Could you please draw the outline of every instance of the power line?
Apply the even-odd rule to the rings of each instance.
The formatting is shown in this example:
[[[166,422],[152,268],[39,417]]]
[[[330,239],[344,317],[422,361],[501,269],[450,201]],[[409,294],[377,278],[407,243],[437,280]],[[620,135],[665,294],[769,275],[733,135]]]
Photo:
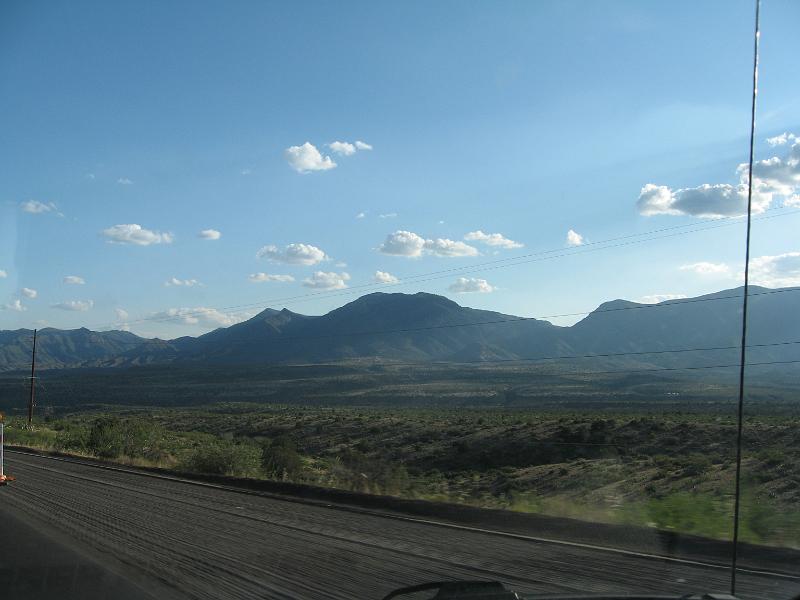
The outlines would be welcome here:
[[[730,345],[726,346],[696,347],[690,348],[654,350],[563,355],[494,359],[484,359],[449,361],[401,361],[387,360],[380,365],[390,367],[401,366],[451,366],[471,364],[476,365],[483,365],[534,362],[606,358],[615,358],[635,356],[642,356],[689,353],[694,352],[710,352],[739,350],[740,345]],[[328,361],[324,362],[294,364],[288,363],[272,363],[272,366],[280,367],[303,366],[342,366],[347,364],[343,361]],[[750,344],[747,348],[767,348],[787,346],[800,344],[800,340],[754,344]],[[719,368],[719,365],[701,368]],[[755,364],[768,364],[766,363],[751,363]],[[683,369],[682,366],[675,369]]]
[[[316,299],[325,299],[356,294],[366,289],[378,290],[439,280],[450,276],[454,273],[473,274],[496,270],[510,267],[622,247],[730,226],[739,224],[739,217],[725,217],[711,220],[712,225],[701,227],[705,222],[696,222],[653,230],[639,234],[632,234],[589,243],[570,249],[559,248],[459,267],[430,272],[406,277],[395,283],[373,283],[353,286],[344,291],[315,292],[242,304],[193,310],[177,315],[166,315],[143,317],[138,319],[125,321],[126,324],[145,323],[157,323],[179,321],[188,317],[202,316],[212,310],[220,312],[259,307],[264,309],[278,303],[293,301],[304,301]],[[759,217],[753,220],[764,220],[800,214],[800,209],[783,212]],[[696,227],[696,229],[675,232],[664,235],[652,236],[652,234],[679,229],[687,227]],[[112,327],[119,324],[119,321],[90,325],[90,328]],[[629,240],[620,243],[608,244],[620,240]],[[777,207],[764,212],[785,208]],[[638,237],[643,239],[628,239]]]
[[[689,304],[705,303],[726,300],[738,300],[742,297],[738,293],[722,296],[710,296],[704,297],[672,300],[656,304],[635,304],[635,305],[569,313],[565,313],[527,317],[519,317],[462,323],[455,323],[406,328],[344,332],[334,334],[302,336],[284,336],[271,339],[267,338],[256,340],[234,340],[225,342],[230,345],[239,344],[250,344],[262,341],[311,341],[315,340],[358,336],[385,335],[400,333],[411,333],[424,331],[514,323],[590,315],[599,315],[636,310],[646,310],[679,306]],[[114,344],[138,347],[153,343],[157,340],[164,344],[170,344],[171,340],[161,340],[157,338],[142,338],[141,341],[115,341]],[[800,292],[800,287],[764,291],[750,294],[750,297],[761,296],[776,294]],[[196,343],[214,344],[214,340],[202,340],[194,337]]]

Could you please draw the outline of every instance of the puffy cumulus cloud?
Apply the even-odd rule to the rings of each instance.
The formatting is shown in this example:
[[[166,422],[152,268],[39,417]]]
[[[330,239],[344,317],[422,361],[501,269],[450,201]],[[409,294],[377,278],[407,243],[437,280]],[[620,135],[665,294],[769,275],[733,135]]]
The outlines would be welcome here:
[[[172,321],[182,324],[189,325],[198,325],[206,327],[226,327],[240,322],[250,317],[250,313],[224,313],[213,308],[203,307],[198,307],[190,308],[184,307],[182,308],[171,308],[165,311],[156,312],[151,314],[151,318],[155,320]]]
[[[257,253],[257,258],[264,258],[271,261],[285,264],[311,266],[319,263],[330,258],[319,248],[310,244],[298,243],[291,243],[282,250],[274,245],[268,245],[261,248]]]
[[[286,149],[284,155],[289,165],[299,173],[304,174],[316,171],[323,171],[335,168],[338,165],[328,156],[323,156],[315,146],[309,142],[305,142],[302,146],[292,146]]]
[[[202,283],[195,279],[180,279],[173,276],[163,284],[168,287],[174,286],[177,287],[189,287],[202,286]]]
[[[89,310],[93,307],[94,303],[92,300],[72,300],[53,304],[52,307],[60,310],[78,312],[85,312]]]
[[[747,212],[749,169],[745,162],[737,167],[739,184],[705,184],[695,187],[673,190],[668,187],[649,183],[641,189],[637,204],[638,211],[644,216],[661,215],[687,215],[708,218],[740,216]],[[782,157],[776,156],[755,162],[753,166],[753,184],[752,207],[754,213],[760,213],[769,208],[776,196],[784,197],[786,205],[793,205],[800,188],[800,140],[792,134],[783,134],[767,140],[774,146],[783,146],[791,143],[788,153]]]
[[[789,252],[784,254],[769,256],[763,256],[751,259],[750,268],[750,275],[752,284],[775,288],[800,286],[800,252]]]
[[[426,243],[425,239],[415,233],[403,230],[399,230],[387,235],[383,244],[377,249],[382,253],[391,255],[411,257],[417,257],[421,256]]]
[[[491,285],[484,279],[459,277],[454,283],[450,285],[448,289],[452,292],[457,293],[492,293],[496,288]]]
[[[643,216],[664,215],[688,215],[705,218],[731,217],[746,214],[748,187],[744,184],[733,185],[727,184],[704,184],[698,187],[673,190],[665,186],[647,184],[642,188],[637,203],[638,210]],[[767,209],[772,201],[772,195],[761,190],[754,190],[753,199],[753,213],[760,213]]]
[[[86,281],[82,277],[74,275],[68,275],[63,278],[63,283],[71,285],[84,285]]]
[[[377,270],[373,277],[374,282],[384,284],[393,284],[399,282],[399,279],[395,276],[387,272]]]
[[[648,182],[641,190],[637,202],[637,208],[640,214],[647,216],[662,214],[667,214],[676,215],[681,213],[678,210],[673,208],[674,198],[671,190],[666,186],[659,186]]]
[[[463,242],[450,240],[445,238],[425,239],[413,232],[400,230],[388,235],[383,244],[377,249],[385,254],[415,258],[428,254],[443,257],[456,257],[475,256],[479,254],[477,249]]]
[[[124,185],[130,185],[134,184],[132,180],[126,177],[122,177],[117,180],[117,184]]]
[[[355,217],[357,219],[363,219],[366,217],[366,213],[362,211],[362,212],[357,213]]]
[[[756,161],[753,166],[754,187],[763,195],[775,194],[781,196],[792,196],[800,191],[800,140],[793,135],[789,134],[792,144],[787,155],[783,157],[774,156],[767,159]],[[748,164],[741,164],[738,169],[742,181],[746,184]]]
[[[7,273],[4,269],[0,269],[0,278],[7,278],[8,274]]]
[[[331,150],[337,154],[344,156],[349,156],[355,154],[357,149],[353,144],[347,142],[336,141],[327,145]]]
[[[681,265],[679,269],[683,271],[689,271],[699,275],[729,276],[731,272],[730,266],[723,263],[701,262]]]
[[[353,143],[340,141],[333,142],[327,145],[333,152],[341,156],[350,156],[354,154],[358,151],[368,151],[373,149],[372,145],[369,144],[360,140],[358,140]]]
[[[331,272],[315,271],[311,277],[307,278],[303,281],[303,286],[310,288],[330,290],[343,289],[347,287],[346,281],[350,280],[350,275],[345,272],[339,273]]]
[[[579,246],[584,243],[584,239],[582,235],[571,229],[567,233],[566,238],[566,242],[568,246]]]
[[[26,297],[30,299],[34,299],[38,296],[38,292],[34,289],[24,287],[22,288],[21,289],[21,294]]]
[[[52,202],[45,203],[35,200],[28,200],[20,204],[20,208],[25,212],[32,214],[40,214],[54,212],[58,211],[57,205]]]
[[[683,294],[654,294],[650,295],[646,295],[641,298],[639,302],[646,304],[655,304],[671,300],[685,299],[687,296]]]
[[[251,274],[247,277],[249,281],[254,283],[269,282],[291,282],[295,281],[294,277],[290,275],[276,274],[269,274],[262,272]]]
[[[490,246],[511,249],[519,248],[523,247],[523,244],[507,238],[498,233],[487,234],[480,230],[478,230],[465,234],[464,239],[468,241],[476,241]]]
[[[202,230],[198,233],[198,237],[205,240],[219,240],[221,237],[221,232],[217,230],[213,229],[206,229]]]
[[[102,235],[107,239],[108,243],[145,246],[156,244],[167,244],[172,243],[174,238],[172,234],[149,230],[144,228],[137,224],[118,224],[106,229],[102,231]]]
[[[2,305],[3,310],[9,310],[17,312],[22,312],[28,309],[23,305],[19,299],[15,299],[9,303]]]
[[[479,253],[477,249],[460,241],[455,241],[448,239],[437,238],[425,241],[425,250],[433,255],[445,257],[460,257],[477,256]]]
[[[799,139],[794,134],[785,132],[777,136],[771,137],[766,139],[767,143],[771,146],[778,146],[787,144],[787,143],[796,141]]]

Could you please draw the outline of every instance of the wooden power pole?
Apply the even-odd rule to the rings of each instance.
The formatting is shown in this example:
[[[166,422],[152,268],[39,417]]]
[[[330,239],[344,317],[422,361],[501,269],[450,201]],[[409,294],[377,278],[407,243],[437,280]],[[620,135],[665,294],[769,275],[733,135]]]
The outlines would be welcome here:
[[[32,357],[30,383],[30,392],[28,406],[28,428],[32,428],[32,422],[33,410],[35,395],[35,370],[36,348],[37,329],[34,329],[33,338]]]

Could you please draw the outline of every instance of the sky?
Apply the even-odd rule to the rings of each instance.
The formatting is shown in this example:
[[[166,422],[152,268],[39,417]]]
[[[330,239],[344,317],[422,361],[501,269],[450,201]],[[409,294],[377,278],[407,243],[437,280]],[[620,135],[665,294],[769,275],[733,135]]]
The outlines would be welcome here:
[[[738,167],[748,159],[754,5],[751,1],[687,2],[264,2],[49,2],[6,0],[0,8],[0,329],[45,327],[123,329],[145,336],[195,335],[248,318],[269,306],[320,315],[371,291],[440,293],[469,306],[529,317],[586,312],[615,297],[648,303],[735,287],[741,283],[746,173]],[[800,139],[800,80],[798,76],[800,5],[792,0],[763,0],[755,178],[752,282],[776,288],[800,283]],[[566,325],[581,317],[574,315],[549,320]]]

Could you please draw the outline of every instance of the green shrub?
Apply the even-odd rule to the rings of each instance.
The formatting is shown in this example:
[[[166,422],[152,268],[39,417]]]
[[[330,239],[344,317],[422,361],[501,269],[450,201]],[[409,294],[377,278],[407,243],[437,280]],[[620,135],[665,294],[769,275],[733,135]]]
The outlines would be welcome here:
[[[292,479],[301,474],[303,467],[303,462],[291,439],[285,436],[282,436],[271,441],[265,441],[262,446],[261,455],[261,464],[264,471],[269,477],[285,479]]]
[[[256,445],[227,442],[219,440],[202,445],[189,454],[180,464],[181,468],[190,471],[209,474],[248,477],[256,476],[259,470],[260,460],[260,451]]]
[[[96,420],[93,425],[90,431],[87,442],[87,449],[93,454],[99,457],[106,458],[117,458],[122,454],[125,447],[125,436],[119,419],[112,417],[104,417]]]

